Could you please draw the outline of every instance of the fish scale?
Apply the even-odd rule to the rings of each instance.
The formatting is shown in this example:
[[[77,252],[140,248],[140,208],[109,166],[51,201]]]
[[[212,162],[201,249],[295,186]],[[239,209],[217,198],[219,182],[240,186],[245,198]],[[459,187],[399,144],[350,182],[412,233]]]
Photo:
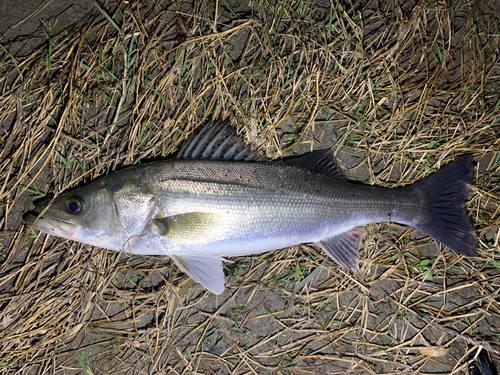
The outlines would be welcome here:
[[[276,233],[291,238],[298,234],[309,236],[302,242],[315,242],[326,231],[333,234],[337,232],[336,228],[345,227],[350,216],[354,225],[360,225],[363,220],[370,222],[388,219],[389,215],[381,212],[382,208],[390,207],[397,190],[375,189],[366,186],[347,184],[329,176],[315,175],[304,169],[269,163],[256,165],[236,165],[228,166],[228,162],[215,163],[203,160],[185,160],[179,170],[188,172],[180,174],[174,173],[169,181],[168,172],[175,168],[167,167],[167,171],[160,173],[162,190],[158,192],[158,207],[169,215],[176,215],[196,210],[203,212],[224,212],[227,208],[232,221],[232,228],[249,231],[264,229],[272,225],[277,226]],[[203,164],[210,164],[210,177],[203,177]],[[417,202],[409,203],[404,198],[412,212],[420,204]],[[318,188],[311,191],[311,184]],[[277,174],[281,178],[272,178]],[[345,194],[346,198],[337,198]],[[228,256],[240,254],[225,254]]]
[[[413,185],[391,189],[352,183],[343,176],[329,150],[318,151],[296,158],[279,161],[265,160],[250,149],[226,123],[208,124],[184,146],[177,158],[155,162],[118,171],[73,191],[62,194],[48,207],[43,217],[29,216],[25,219],[36,229],[88,244],[133,254],[170,256],[179,268],[212,292],[219,294],[224,291],[223,257],[250,255],[304,243],[315,243],[323,249],[329,257],[343,267],[356,270],[359,262],[358,248],[364,232],[362,225],[376,222],[391,221],[412,226],[461,254],[476,256],[477,235],[463,208],[469,190],[473,172],[472,156],[463,157]],[[37,208],[44,209],[45,202]]]

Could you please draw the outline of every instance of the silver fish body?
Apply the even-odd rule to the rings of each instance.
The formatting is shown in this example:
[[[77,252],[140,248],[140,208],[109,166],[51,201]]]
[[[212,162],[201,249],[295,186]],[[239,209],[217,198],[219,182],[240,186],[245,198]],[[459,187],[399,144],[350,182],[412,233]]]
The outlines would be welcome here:
[[[127,207],[126,212],[121,208],[115,208],[119,222],[116,227],[122,228],[120,246],[113,249],[148,255],[171,255],[178,252],[207,253],[222,256],[241,256],[272,250],[307,242],[317,242],[322,239],[340,234],[367,223],[392,220],[410,225],[425,215],[421,202],[423,198],[421,193],[402,189],[384,189],[350,183],[334,177],[296,166],[289,166],[280,162],[262,163],[202,160],[178,160],[174,159],[116,173],[104,180],[111,201],[124,203],[119,207]],[[184,231],[170,228],[174,222],[164,221],[169,228],[161,228],[161,234],[154,230],[148,230],[151,218],[176,218],[193,213],[203,213],[205,217],[199,225],[189,222]],[[133,200],[128,197],[132,186],[136,188]],[[142,233],[147,233],[126,243],[127,239]]]
[[[403,188],[389,189],[351,183],[340,175],[330,152],[321,151],[288,161],[257,161],[229,128],[221,124],[209,124],[200,136],[194,138],[181,153],[179,158],[156,162],[115,172],[79,189],[60,195],[34,224],[35,229],[88,244],[133,254],[170,256],[181,269],[208,289],[218,294],[224,291],[223,257],[250,255],[303,243],[316,243],[336,262],[346,268],[356,269],[359,261],[357,249],[363,232],[361,226],[369,223],[391,221],[413,226],[460,253],[474,256],[478,240],[462,206],[467,196],[473,169],[470,156],[463,158],[418,183]]]

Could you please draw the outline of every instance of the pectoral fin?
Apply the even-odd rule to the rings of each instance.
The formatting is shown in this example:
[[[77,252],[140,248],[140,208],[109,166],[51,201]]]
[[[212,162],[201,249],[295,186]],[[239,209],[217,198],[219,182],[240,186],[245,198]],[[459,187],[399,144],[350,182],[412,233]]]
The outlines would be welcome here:
[[[345,269],[351,269],[355,272],[358,268],[359,258],[358,249],[362,238],[365,233],[364,228],[359,227],[339,235],[322,240],[316,243],[316,245],[322,248],[330,258]]]
[[[152,222],[159,235],[166,237],[178,243],[190,243],[195,242],[202,238],[217,228],[220,223],[221,219],[220,215],[214,213],[200,212],[193,212],[160,218],[157,218]]]
[[[222,263],[224,259],[221,257],[213,255],[201,254],[177,255],[172,255],[171,257],[179,268],[194,280],[199,283],[207,289],[215,294],[219,295],[224,292],[224,276]]]

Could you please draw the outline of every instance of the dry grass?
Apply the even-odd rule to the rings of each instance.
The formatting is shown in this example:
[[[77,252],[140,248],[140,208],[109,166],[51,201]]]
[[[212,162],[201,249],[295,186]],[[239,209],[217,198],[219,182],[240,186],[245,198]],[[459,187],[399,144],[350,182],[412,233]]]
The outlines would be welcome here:
[[[10,53],[21,41],[2,43],[0,66],[0,174],[0,205],[2,212],[0,242],[0,372],[9,373],[76,373],[251,374],[273,372],[279,374],[347,373],[351,374],[462,373],[478,349],[485,348],[500,361],[499,250],[500,197],[499,52],[499,15],[494,1],[381,1],[379,5],[366,1],[354,7],[345,2],[330,7],[327,1],[252,2],[246,7],[219,0],[217,11],[213,2],[201,1],[194,8],[178,3],[130,2],[113,11],[98,10],[79,30],[53,35],[46,24],[46,43],[26,56]],[[127,256],[31,232],[22,225],[21,214],[30,209],[32,200],[91,180],[114,169],[173,154],[196,127],[211,118],[230,117],[246,139],[271,157],[332,146],[351,176],[375,184],[391,187],[414,182],[461,154],[473,153],[479,165],[467,208],[481,238],[480,258],[464,259],[410,228],[386,223],[370,226],[360,271],[356,274],[334,267],[316,247],[303,246],[240,259],[226,267],[228,289],[220,298],[207,292],[175,269],[167,258]],[[175,31],[179,14],[185,19],[189,33],[185,39]]]

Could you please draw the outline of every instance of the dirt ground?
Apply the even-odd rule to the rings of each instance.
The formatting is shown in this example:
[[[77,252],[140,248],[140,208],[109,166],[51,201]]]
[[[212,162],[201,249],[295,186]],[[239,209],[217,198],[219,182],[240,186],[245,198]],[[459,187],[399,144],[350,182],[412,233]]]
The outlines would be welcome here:
[[[25,1],[0,0],[0,137],[1,207],[0,260],[0,373],[13,374],[465,374],[478,351],[485,347],[500,369],[500,248],[500,169],[499,80],[500,8],[495,1],[295,1],[99,2]],[[88,182],[117,168],[172,156],[196,128],[212,118],[230,118],[245,140],[271,159],[331,147],[349,179],[386,187],[402,186],[421,179],[462,154],[473,153],[477,167],[467,209],[480,237],[479,258],[464,258],[413,229],[393,223],[368,225],[359,272],[345,271],[328,260],[318,247],[308,244],[259,255],[237,258],[225,267],[227,289],[220,297],[209,293],[177,269],[168,258],[125,255],[33,232],[23,225],[22,215],[33,208],[33,201]]]

